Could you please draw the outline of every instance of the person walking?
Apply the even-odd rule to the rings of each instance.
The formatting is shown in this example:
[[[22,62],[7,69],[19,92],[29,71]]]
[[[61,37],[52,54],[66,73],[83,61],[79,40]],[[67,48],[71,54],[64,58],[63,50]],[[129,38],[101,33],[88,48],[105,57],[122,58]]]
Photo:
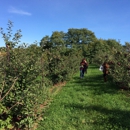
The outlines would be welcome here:
[[[84,65],[82,64],[80,64],[80,78],[83,78],[84,76]]]
[[[85,77],[84,76],[84,73],[87,73],[88,65],[88,64],[85,58],[84,57],[80,63],[80,77]],[[81,76],[81,75],[82,75],[83,76]]]
[[[84,65],[84,73],[87,73],[88,65],[88,63],[85,58],[83,59]]]
[[[107,80],[107,76],[109,72],[109,64],[106,62],[104,62],[102,66],[103,66],[103,74],[104,82],[108,81]]]

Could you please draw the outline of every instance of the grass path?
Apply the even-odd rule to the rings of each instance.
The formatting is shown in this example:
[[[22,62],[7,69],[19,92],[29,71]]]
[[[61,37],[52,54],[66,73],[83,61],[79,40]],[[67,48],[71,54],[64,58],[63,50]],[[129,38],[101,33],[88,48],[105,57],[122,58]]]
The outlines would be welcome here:
[[[45,112],[44,116],[44,120],[40,122],[39,126],[36,130],[130,130],[130,96],[128,92],[126,92],[119,90],[112,84],[103,81],[102,72],[100,72],[96,66],[92,65],[88,67],[88,72],[89,73],[85,74],[84,80],[79,78],[79,73],[75,75],[73,79],[65,85],[62,89],[55,97],[53,101],[49,107]]]

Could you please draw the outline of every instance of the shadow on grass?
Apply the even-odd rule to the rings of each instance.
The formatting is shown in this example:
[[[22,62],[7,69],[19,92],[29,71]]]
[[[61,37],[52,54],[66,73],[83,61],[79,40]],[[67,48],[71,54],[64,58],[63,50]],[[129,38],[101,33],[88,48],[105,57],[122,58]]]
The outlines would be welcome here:
[[[94,75],[95,76],[87,75],[87,73],[83,79],[81,79],[78,77],[74,77],[74,79],[72,83],[73,83],[78,86],[82,86],[81,87],[77,87],[76,90],[79,91],[84,91],[91,90],[92,92],[93,93],[98,95],[106,93],[112,94],[117,93],[118,89],[116,85],[115,84],[111,82],[111,78],[108,82],[104,82],[103,80],[103,76],[102,74]]]
[[[128,111],[117,109],[108,109],[102,106],[94,105],[89,106],[89,104],[86,106],[82,105],[78,103],[76,104],[65,104],[65,107],[71,108],[76,110],[80,109],[82,112],[82,110],[87,112],[85,113],[90,113],[93,115],[90,116],[90,118],[94,121],[92,122],[88,122],[96,126],[94,127],[95,129],[97,125],[103,126],[105,128],[106,126],[110,127],[109,126],[113,129],[114,127],[114,130],[119,130],[117,129],[124,130],[130,130],[130,111]],[[72,82],[72,84],[76,84],[74,85],[77,86],[74,90],[79,91],[88,91],[92,93],[94,94],[92,95],[100,95],[105,93],[112,94],[112,95],[117,93],[119,89],[118,88],[115,84],[111,82],[111,78],[109,76],[108,78],[108,82],[104,82],[103,79],[103,74],[101,73],[92,73],[97,71],[94,71],[90,74],[85,74],[85,77],[82,79],[76,76]],[[93,69],[98,69],[98,68],[94,66],[90,66],[92,70]],[[93,114],[95,112],[95,111],[99,114]]]
[[[90,123],[92,124],[90,125],[95,125],[95,127],[94,127],[95,129],[96,125],[100,125],[104,127],[109,126],[116,128],[116,130],[120,128],[122,130],[130,130],[130,111],[125,111],[117,109],[113,109],[111,110],[101,106],[91,105],[93,106],[86,106],[86,107],[82,105],[78,104],[70,104],[67,106],[66,104],[65,106],[70,108],[71,107],[77,109],[84,110],[88,113],[91,113],[97,111],[95,112],[100,113],[97,115],[99,115],[98,117],[94,117],[94,115],[90,116],[93,118],[90,118],[94,121]]]

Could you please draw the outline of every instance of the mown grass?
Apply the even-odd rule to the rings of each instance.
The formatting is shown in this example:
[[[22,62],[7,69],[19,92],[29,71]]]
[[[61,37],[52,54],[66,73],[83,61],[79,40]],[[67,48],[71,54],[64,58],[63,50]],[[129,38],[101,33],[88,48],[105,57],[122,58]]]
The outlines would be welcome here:
[[[85,75],[84,79],[80,79],[79,77],[79,73],[75,75],[73,79],[64,86],[60,92],[55,96],[53,101],[49,107],[44,113],[44,120],[39,123],[37,130],[130,130],[130,97],[129,92],[125,92],[118,89],[114,84],[107,82],[103,82],[102,72],[99,71],[97,66],[91,65],[90,65],[88,69],[88,73],[86,74]]]

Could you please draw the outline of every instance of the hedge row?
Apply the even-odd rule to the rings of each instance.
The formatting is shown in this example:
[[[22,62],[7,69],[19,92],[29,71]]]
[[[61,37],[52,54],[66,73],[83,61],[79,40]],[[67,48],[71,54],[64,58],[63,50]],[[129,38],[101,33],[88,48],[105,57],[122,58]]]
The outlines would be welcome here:
[[[75,72],[79,71],[79,63],[81,59],[81,55],[78,55],[82,53],[80,53],[75,50],[68,48],[62,47],[58,47],[52,48],[48,50],[44,50],[36,45],[32,45],[28,47],[27,47],[23,45],[21,46],[16,47],[18,48],[13,48],[9,46],[6,47],[6,50],[4,50],[4,56],[0,57],[1,61],[0,62],[1,69],[0,70],[0,128],[3,129],[13,129],[15,128],[24,130],[25,129],[30,129],[36,121],[41,114],[41,112],[39,109],[40,104],[44,103],[51,95],[49,95],[49,88],[53,86],[55,84],[59,82],[63,82],[68,80],[72,77]]]

